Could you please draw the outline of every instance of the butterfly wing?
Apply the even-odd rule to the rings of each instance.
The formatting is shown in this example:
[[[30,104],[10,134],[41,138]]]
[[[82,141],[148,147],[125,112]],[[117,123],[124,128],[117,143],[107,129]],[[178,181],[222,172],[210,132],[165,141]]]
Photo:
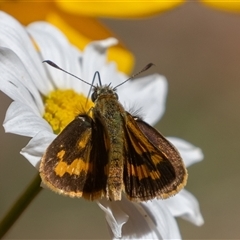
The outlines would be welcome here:
[[[127,143],[125,144],[126,152],[126,159],[124,167],[124,181],[126,194],[129,199],[135,201],[143,201],[155,198],[160,198],[165,199],[175,194],[185,186],[187,178],[187,172],[180,156],[178,152],[173,145],[164,138],[159,132],[143,121],[139,119],[135,119],[127,112],[126,131],[126,135]]]
[[[89,200],[92,200],[100,198],[105,195],[106,183],[107,178],[103,168],[107,165],[107,154],[105,148],[101,127],[97,127],[96,125],[90,117],[86,115],[80,115],[69,124],[56,138],[50,145],[46,151],[41,161],[40,168],[40,174],[43,182],[55,192],[73,197],[83,197]]]

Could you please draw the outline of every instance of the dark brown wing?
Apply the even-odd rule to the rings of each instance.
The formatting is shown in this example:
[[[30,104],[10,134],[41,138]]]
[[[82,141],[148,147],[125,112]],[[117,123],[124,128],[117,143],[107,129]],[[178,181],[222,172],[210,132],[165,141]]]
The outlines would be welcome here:
[[[69,124],[56,138],[50,145],[46,151],[41,161],[40,168],[40,174],[43,182],[55,192],[73,197],[83,197],[89,200],[92,200],[100,198],[105,195],[106,187],[106,181],[107,177],[104,171],[104,169],[107,164],[107,154],[105,148],[102,132],[102,128],[97,126],[89,116],[85,115],[80,115]]]
[[[138,119],[134,119],[131,115],[127,113],[126,130],[126,137],[127,141],[125,145],[126,151],[126,159],[124,167],[124,181],[126,194],[129,199],[135,201],[143,201],[155,198],[167,198],[175,194],[185,186],[187,178],[187,172],[180,156],[178,152],[173,145],[166,140],[159,132],[143,121]]]

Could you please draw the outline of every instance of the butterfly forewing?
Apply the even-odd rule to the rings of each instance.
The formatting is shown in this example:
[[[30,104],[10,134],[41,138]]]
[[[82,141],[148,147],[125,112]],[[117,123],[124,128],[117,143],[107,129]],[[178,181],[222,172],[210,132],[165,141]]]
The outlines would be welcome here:
[[[156,197],[159,198],[166,198],[177,193],[185,185],[187,173],[183,163],[179,154],[175,148],[157,131],[146,123],[141,120],[134,118],[127,112],[126,130],[126,137],[127,141],[125,146],[126,150],[126,159],[124,167],[124,177],[125,191],[129,200],[139,201],[148,200]]]
[[[107,163],[106,151],[102,151],[104,148],[103,138],[101,134],[101,128],[97,127],[90,117],[86,115],[80,115],[71,122],[51,144],[46,151],[42,159],[40,167],[40,174],[44,183],[53,190],[61,194],[68,195],[72,197],[83,197],[89,200],[93,200],[104,196],[106,183],[106,175],[104,171],[104,167]]]
[[[170,163],[174,169],[176,176],[176,178],[172,187],[180,185],[179,190],[183,188],[186,184],[187,178],[188,177],[186,168],[185,167],[184,163],[177,149],[160,133],[155,129],[145,122],[140,119],[136,119],[136,122],[141,131],[143,132],[146,137],[154,146],[160,150],[160,151],[166,158]]]

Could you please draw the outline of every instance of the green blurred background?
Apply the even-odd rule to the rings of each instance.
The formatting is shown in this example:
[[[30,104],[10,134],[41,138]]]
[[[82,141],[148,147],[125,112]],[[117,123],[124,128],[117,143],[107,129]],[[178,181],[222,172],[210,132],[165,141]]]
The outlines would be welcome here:
[[[106,25],[123,41],[136,57],[136,63],[135,72],[151,61],[157,66],[148,72],[157,72],[166,76],[169,83],[169,89],[166,114],[156,127],[166,136],[176,136],[186,140],[201,148],[205,156],[204,161],[189,167],[189,178],[187,189],[196,196],[200,204],[205,223],[202,227],[197,227],[183,220],[178,220],[183,239],[240,239],[240,192],[239,188],[240,182],[239,172],[240,168],[240,57],[240,15],[223,12],[208,8],[200,4],[192,2],[153,18],[141,20],[100,20]],[[108,239],[108,233],[103,213],[95,204],[80,200],[60,196],[44,189],[30,205],[5,237],[7,239],[72,239]],[[0,167],[0,218],[33,178],[37,172],[19,153],[20,149],[25,146],[29,139],[5,133],[1,126],[0,131],[1,136],[0,141],[1,154]],[[11,101],[4,94],[0,93],[0,122],[2,122],[7,108]]]

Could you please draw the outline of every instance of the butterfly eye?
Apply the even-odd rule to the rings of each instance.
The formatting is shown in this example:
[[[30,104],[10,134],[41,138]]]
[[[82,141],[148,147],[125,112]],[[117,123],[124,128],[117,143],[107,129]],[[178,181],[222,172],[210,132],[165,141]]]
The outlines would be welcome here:
[[[95,102],[98,96],[97,92],[95,91],[94,91],[91,96],[91,100],[94,102]]]

